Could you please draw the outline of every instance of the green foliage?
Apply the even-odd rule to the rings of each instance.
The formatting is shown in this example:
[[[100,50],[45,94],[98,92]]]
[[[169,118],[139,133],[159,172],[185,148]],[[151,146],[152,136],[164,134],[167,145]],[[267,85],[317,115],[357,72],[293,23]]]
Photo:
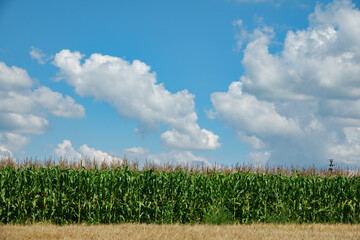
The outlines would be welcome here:
[[[329,176],[322,177],[297,175],[293,176],[286,176],[279,174],[260,174],[239,172],[231,173],[212,172],[202,173],[195,173],[179,169],[172,171],[156,171],[152,169],[141,171],[124,166],[113,170],[105,169],[64,169],[59,166],[46,168],[42,167],[36,168],[32,166],[25,168],[8,167],[0,169],[0,223],[52,222],[57,224],[76,223],[119,223],[130,222],[153,223],[193,223],[198,222],[219,224],[228,223],[275,222],[318,223],[360,223],[360,177]]]
[[[228,209],[222,207],[214,206],[214,205],[210,207],[209,211],[205,214],[204,221],[206,223],[211,224],[215,224],[219,225],[224,224],[231,224],[235,221],[231,213]]]

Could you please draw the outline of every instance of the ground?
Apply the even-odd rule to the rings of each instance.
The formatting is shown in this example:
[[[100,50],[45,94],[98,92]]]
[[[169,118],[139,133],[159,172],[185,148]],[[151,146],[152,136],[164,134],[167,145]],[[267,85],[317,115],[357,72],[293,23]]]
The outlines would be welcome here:
[[[360,224],[351,225],[341,224],[301,224],[260,224],[238,225],[205,225],[201,224],[191,225],[158,225],[136,224],[100,225],[70,225],[58,226],[50,224],[41,223],[32,225],[0,225],[0,239],[7,239],[11,240],[20,239],[180,239],[207,239],[255,239],[268,240],[287,239],[298,240],[302,239],[331,240],[335,239],[348,240],[360,240]]]

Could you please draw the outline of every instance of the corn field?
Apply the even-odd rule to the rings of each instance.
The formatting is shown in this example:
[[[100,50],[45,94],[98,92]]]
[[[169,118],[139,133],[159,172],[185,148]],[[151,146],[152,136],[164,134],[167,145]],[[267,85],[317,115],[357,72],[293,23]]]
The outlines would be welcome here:
[[[358,174],[350,177],[340,173],[319,173],[294,170],[289,172],[279,170],[258,172],[250,168],[226,170],[172,167],[167,170],[148,167],[141,170],[125,164],[117,166],[101,168],[95,167],[89,168],[82,166],[75,168],[65,167],[61,164],[54,166],[43,166],[33,164],[20,166],[0,166],[0,223],[52,222],[57,224],[76,223],[174,223],[201,223],[221,221],[231,223],[275,222],[312,223],[360,223],[360,178]]]

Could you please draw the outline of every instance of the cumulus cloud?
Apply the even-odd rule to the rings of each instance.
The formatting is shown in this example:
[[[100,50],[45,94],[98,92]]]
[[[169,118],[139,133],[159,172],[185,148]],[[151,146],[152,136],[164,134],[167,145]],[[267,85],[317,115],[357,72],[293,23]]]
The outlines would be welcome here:
[[[31,114],[5,113],[0,113],[0,131],[3,132],[7,132],[27,134],[41,134],[45,132],[49,125],[49,121],[45,119]]]
[[[32,87],[33,83],[32,79],[30,77],[27,73],[26,70],[19,68],[15,66],[9,67],[3,62],[0,62],[0,79],[1,91],[12,91],[22,89],[26,89]]]
[[[274,103],[259,100],[254,96],[242,92],[242,86],[241,82],[232,82],[227,93],[219,92],[213,93],[211,96],[212,103],[217,112],[213,114],[213,116],[225,121],[230,126],[237,130],[243,128],[252,133],[264,135],[283,135],[300,134],[301,130],[297,123],[294,119],[288,118],[280,115],[277,111]]]
[[[39,64],[44,64],[52,58],[53,57],[49,57],[45,54],[44,54],[42,50],[37,48],[33,46],[32,45],[31,50],[29,53],[32,59],[33,59],[37,60]]]
[[[166,163],[183,165],[187,165],[192,166],[192,165],[199,166],[212,166],[212,164],[208,162],[206,158],[202,156],[195,156],[192,152],[188,151],[171,151],[167,153],[153,154],[148,156],[151,161],[162,163]]]
[[[61,157],[70,160],[80,160],[82,156],[81,155],[81,154],[74,149],[71,143],[72,142],[68,140],[64,140],[63,142],[58,144],[56,148],[55,147],[54,152],[57,157]]]
[[[243,62],[247,74],[241,78],[245,91],[270,99],[316,99],[320,97],[328,99],[358,99],[360,95],[360,86],[358,77],[360,73],[360,32],[359,27],[360,13],[349,0],[337,0],[323,8],[319,4],[310,16],[310,25],[306,30],[288,31],[284,44],[284,50],[279,54],[272,54],[268,52],[271,36],[258,30],[258,37],[248,44],[244,52]]]
[[[31,97],[35,104],[49,111],[53,115],[58,117],[71,118],[82,118],[85,114],[85,110],[83,106],[79,104],[76,104],[74,99],[69,96],[64,97],[61,93],[55,92],[46,87],[43,86],[33,91]]]
[[[0,145],[12,152],[20,151],[20,148],[6,147],[16,136],[20,146],[24,147],[28,140],[29,135],[43,134],[49,128],[50,124],[46,117],[48,113],[58,117],[79,118],[83,117],[85,113],[84,107],[76,103],[72,98],[51,90],[47,87],[43,86],[33,89],[34,82],[25,70],[15,66],[9,67],[4,62],[0,62],[0,135]]]
[[[72,161],[78,161],[86,159],[90,160],[94,160],[100,164],[104,162],[108,164],[111,164],[111,162],[116,161],[121,161],[121,159],[119,158],[110,156],[109,154],[100,150],[96,150],[95,148],[91,148],[85,144],[81,145],[78,151],[75,150],[72,145],[71,141],[67,140],[63,140],[63,142],[58,144],[56,148],[54,150],[55,155],[58,157],[62,157]]]
[[[141,147],[136,147],[123,150],[127,157],[128,156],[130,160],[135,159],[141,162],[147,162],[154,163],[159,165],[164,164],[180,165],[199,166],[207,166],[211,167],[212,165],[206,158],[202,156],[198,156],[194,155],[191,151],[184,151],[176,150],[155,154],[151,154],[149,150]]]
[[[121,58],[105,55],[97,54],[93,54],[82,63],[80,62],[83,57],[82,53],[63,50],[56,54],[53,64],[60,68],[60,78],[64,78],[66,82],[75,87],[75,92],[81,96],[91,96],[98,100],[106,101],[115,107],[120,117],[127,119],[133,119],[139,121],[139,126],[136,132],[143,134],[160,129],[160,125],[164,124],[168,125],[170,129],[161,135],[162,144],[166,147],[177,149],[213,150],[219,147],[218,139],[219,137],[209,130],[201,129],[197,123],[197,115],[195,112],[194,95],[185,90],[180,91],[176,93],[171,93],[161,84],[157,84],[156,79],[156,74],[150,71],[150,67],[144,63],[138,60],[129,62]]]
[[[10,155],[12,157],[14,152],[20,152],[27,145],[29,141],[29,137],[18,134],[10,133],[0,133],[0,155],[7,157]]]
[[[92,160],[93,159],[94,159],[99,162],[105,162],[108,164],[115,160],[119,160],[120,162],[120,158],[110,156],[109,154],[100,150],[97,150],[93,148],[88,147],[86,144],[82,144],[84,145],[80,146],[79,151],[83,157],[83,158]]]
[[[360,11],[349,0],[336,0],[326,6],[318,4],[313,12],[309,17],[309,28],[295,31],[288,31],[281,51],[274,53],[270,52],[274,31],[268,27],[256,29],[249,36],[249,42],[244,51],[243,63],[246,74],[240,77],[240,81],[231,83],[228,92],[219,92],[211,94],[211,99],[214,109],[209,112],[209,117],[217,118],[236,132],[239,140],[252,146],[253,150],[247,157],[260,164],[270,163],[299,164],[313,165],[326,162],[328,158],[338,158],[337,161],[350,164],[360,163],[355,156],[359,142],[357,141],[360,110]]]
[[[0,97],[2,101],[0,103],[0,113],[9,113],[28,114],[33,113],[48,112],[55,116],[69,118],[82,118],[85,114],[85,110],[83,106],[75,103],[74,99],[68,96],[64,96],[60,93],[52,91],[47,87],[41,86],[34,90],[27,89],[15,91],[4,91],[0,90]]]
[[[164,152],[155,154],[151,153],[149,149],[147,149],[140,147],[133,147],[122,150],[124,153],[127,159],[131,161],[135,160],[139,162],[140,166],[146,163],[152,163],[160,165],[163,164],[181,165],[198,166],[212,166],[212,164],[208,162],[206,158],[202,156],[198,156],[194,155],[191,151],[185,151],[173,150],[168,152]],[[58,144],[54,150],[54,154],[58,157],[62,157],[74,161],[78,161],[82,159],[87,159],[91,160],[95,159],[96,162],[100,163],[105,162],[109,164],[113,161],[122,161],[120,158],[114,157],[105,152],[90,147],[85,144],[81,145],[78,150],[75,150],[70,140],[63,140],[63,142]]]

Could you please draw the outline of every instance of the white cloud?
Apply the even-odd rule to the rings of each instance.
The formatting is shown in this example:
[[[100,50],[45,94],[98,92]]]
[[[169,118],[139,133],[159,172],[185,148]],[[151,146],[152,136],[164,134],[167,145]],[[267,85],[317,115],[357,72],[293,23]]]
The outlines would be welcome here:
[[[208,130],[204,129],[199,129],[201,128],[197,125],[190,126],[184,129],[176,130],[178,129],[174,129],[165,132],[161,135],[161,139],[162,143],[165,147],[178,149],[183,150],[191,149],[196,150],[213,150],[219,147],[220,145],[218,142],[219,137]]]
[[[140,167],[147,162],[148,163],[154,163],[159,165],[166,164],[171,164],[174,166],[178,165],[201,166],[212,166],[212,164],[208,162],[206,158],[202,156],[195,156],[192,152],[188,151],[182,151],[176,150],[154,154],[153,154],[147,149],[140,147],[133,147],[122,150],[126,157],[130,162],[136,160],[140,165]],[[108,164],[114,161],[122,161],[120,158],[114,157],[103,151],[88,147],[86,144],[81,145],[77,152],[69,140],[64,140],[63,142],[58,144],[54,151],[55,155],[58,157],[64,157],[69,160],[73,160],[78,161],[82,159],[87,159],[91,160],[95,159],[100,164],[105,161]]]
[[[14,66],[9,68],[5,63],[0,62],[0,134],[4,135],[0,139],[0,146],[6,145],[11,136],[19,136],[19,138],[26,138],[26,141],[22,141],[19,146],[25,147],[24,142],[28,142],[28,135],[43,134],[50,126],[49,122],[46,118],[48,113],[60,117],[66,117],[79,118],[84,116],[85,112],[84,107],[76,103],[72,98],[53,91],[48,88],[43,86],[33,89],[33,81],[25,70]],[[13,153],[20,151],[20,148],[7,148]]]
[[[64,142],[58,144],[56,148],[55,147],[54,152],[57,157],[61,157],[65,159],[72,160],[80,160],[82,156],[81,155],[80,153],[75,150],[72,146],[71,141],[67,140],[62,141]]]
[[[236,133],[237,137],[241,142],[248,143],[252,148],[256,150],[261,149],[262,149],[266,148],[266,144],[261,141],[261,139],[260,139],[254,135],[250,136],[248,136],[242,132],[241,131],[237,131]]]
[[[267,162],[271,155],[271,152],[267,151],[263,152],[255,151],[257,152],[250,152],[247,157],[247,160],[253,163],[257,166],[264,166]]]
[[[33,83],[30,77],[27,73],[26,70],[16,67],[16,66],[9,67],[8,68],[4,62],[0,62],[0,79],[1,91],[7,91],[25,89],[32,87]]]
[[[150,151],[147,149],[145,149],[141,147],[134,147],[130,148],[124,149],[124,152],[126,156],[133,157],[142,157],[148,155]]]
[[[68,96],[63,97],[62,93],[54,92],[46,87],[42,86],[34,91],[31,97],[36,104],[42,108],[46,109],[53,115],[58,117],[71,118],[82,118],[85,114],[85,110],[83,106],[75,103],[74,99]]]
[[[49,126],[49,121],[41,117],[30,114],[7,113],[1,113],[0,111],[0,131],[3,132],[8,132],[24,134],[42,134],[46,131]]]
[[[110,156],[108,153],[97,150],[93,148],[88,147],[86,144],[82,144],[84,145],[80,146],[79,151],[84,159],[88,159],[93,160],[93,159],[98,162],[104,162],[108,164],[112,164],[110,163],[117,160],[121,161],[120,158]]]
[[[236,51],[240,51],[244,43],[249,37],[249,36],[248,32],[244,29],[243,23],[244,22],[240,19],[233,21],[233,25],[236,29],[237,28],[238,33],[235,34],[236,43],[234,49]]]
[[[121,58],[98,54],[93,54],[81,64],[80,60],[84,57],[78,52],[71,52],[68,50],[63,50],[56,54],[53,64],[60,68],[60,76],[65,79],[67,83],[75,87],[75,92],[81,96],[93,96],[97,100],[102,100],[107,102],[114,106],[121,117],[127,119],[133,119],[139,121],[139,128],[135,131],[143,134],[152,131],[159,130],[162,123],[168,125],[170,130],[162,134],[161,139],[164,146],[177,149],[213,150],[220,146],[218,142],[218,136],[210,131],[200,128],[197,123],[197,115],[195,112],[194,95],[190,94],[186,89],[173,94],[166,90],[162,84],[156,84],[156,74],[150,71],[150,67],[139,60],[135,60],[131,63]]]
[[[238,2],[253,2],[254,3],[263,2],[270,1],[268,0],[235,0]]]
[[[6,148],[2,146],[0,146],[0,159],[10,157],[8,156],[12,157],[13,155],[13,153],[9,150]]]
[[[79,104],[75,103],[74,99],[68,96],[63,97],[62,93],[55,92],[46,87],[42,86],[32,91],[28,89],[20,91],[0,91],[0,99],[2,100],[0,103],[0,112],[13,113],[25,114],[34,113],[39,114],[39,113],[48,111],[55,116],[69,118],[79,118],[84,117],[85,113],[84,107]]]
[[[98,163],[102,163],[105,162],[106,164],[110,164],[114,161],[121,161],[121,159],[119,158],[110,156],[109,154],[100,150],[96,150],[95,148],[91,148],[85,144],[81,145],[78,151],[75,150],[69,140],[64,140],[63,142],[58,144],[57,146],[54,150],[55,155],[60,158],[60,157],[65,158],[72,161],[89,160],[91,161],[94,160]]]
[[[32,45],[31,50],[29,53],[32,59],[33,59],[37,60],[39,64],[44,64],[51,59],[53,58],[51,57],[47,57],[46,54],[44,54],[42,50],[37,48],[33,46]]]
[[[329,150],[330,153],[332,157],[333,158],[343,163],[353,165],[358,165],[360,157],[360,129],[358,128],[348,127],[343,130],[345,136],[345,140],[339,141],[340,143],[332,145]]]
[[[208,166],[212,166],[212,164],[208,162],[206,158],[202,156],[195,156],[192,152],[188,151],[170,151],[170,152],[155,154],[151,154],[148,156],[150,161],[155,161],[153,162],[163,164],[168,163],[176,165],[177,164],[182,165],[186,165],[193,166],[191,165]]]
[[[121,159],[119,158],[110,156],[108,153],[88,147],[86,144],[81,145],[78,151],[75,150],[72,145],[71,141],[67,140],[63,140],[63,142],[58,144],[57,146],[54,150],[55,155],[60,158],[61,157],[65,158],[72,161],[88,160],[92,161],[93,160],[100,164],[104,162],[108,164],[110,164],[114,161],[121,161]]]
[[[176,150],[155,154],[151,154],[149,150],[141,147],[135,147],[129,148],[124,150],[124,152],[129,158],[129,160],[137,160],[141,163],[149,162],[150,163],[154,163],[159,165],[164,164],[171,164],[175,166],[177,165],[202,166],[212,166],[212,164],[208,162],[206,158],[202,156],[196,156],[190,151],[182,151]]]
[[[237,131],[240,130],[240,134],[242,133],[242,129],[246,129],[247,132],[255,134],[266,135],[286,135],[301,134],[301,130],[297,123],[294,119],[288,118],[280,115],[277,111],[274,103],[259,100],[254,96],[242,92],[242,84],[239,82],[232,82],[227,93],[219,92],[213,93],[211,96],[211,100],[213,105],[216,110],[215,116]]]
[[[289,31],[285,39],[283,51],[279,54],[272,54],[268,52],[271,36],[258,30],[259,36],[248,44],[244,52],[243,63],[246,69],[247,75],[241,78],[245,91],[270,99],[316,99],[320,97],[334,99],[356,99],[360,97],[360,86],[359,82],[360,70],[360,11],[349,1],[336,0],[323,9],[318,5],[310,18],[310,25],[306,30]]]
[[[0,155],[7,156],[10,154],[12,157],[14,152],[19,152],[28,144],[29,140],[29,138],[25,136],[19,135],[21,134],[7,133],[0,133],[0,151],[3,153],[0,153]]]
[[[212,93],[211,98],[214,109],[209,112],[209,117],[217,118],[235,131],[240,141],[247,143],[255,150],[248,155],[248,159],[256,163],[265,164],[266,162],[299,165],[326,164],[328,158],[333,158],[339,162],[352,165],[360,162],[357,153],[360,144],[358,140],[360,123],[360,12],[349,0],[336,0],[325,7],[317,5],[314,12],[309,18],[309,26],[306,30],[288,31],[284,43],[283,50],[273,54],[270,50],[274,33],[270,28],[266,27],[256,30],[247,36],[250,40],[244,51],[244,57],[242,62],[245,68],[246,75],[241,76],[240,81],[231,83],[228,92]]]

